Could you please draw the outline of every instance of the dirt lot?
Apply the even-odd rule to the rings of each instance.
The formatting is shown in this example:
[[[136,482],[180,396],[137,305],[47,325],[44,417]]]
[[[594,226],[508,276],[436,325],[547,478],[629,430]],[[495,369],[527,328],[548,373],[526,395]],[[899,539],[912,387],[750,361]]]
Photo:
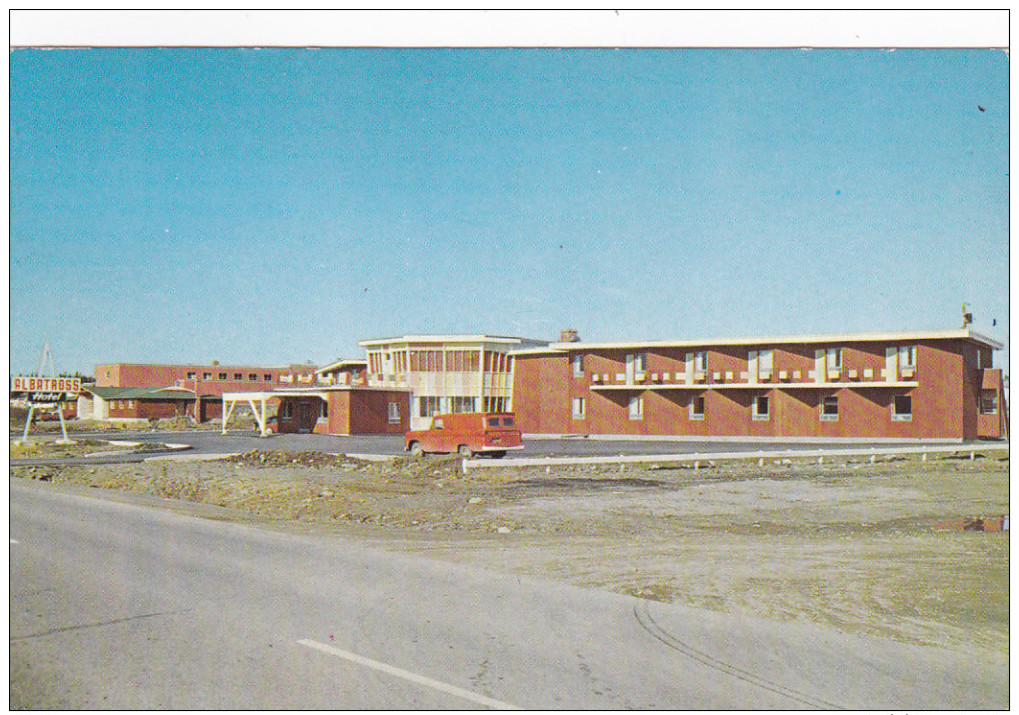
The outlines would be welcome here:
[[[483,469],[462,475],[459,459],[434,457],[377,462],[313,453],[255,452],[224,460],[71,467],[11,467],[10,476],[139,493],[218,506],[204,515],[287,528],[355,535],[378,546],[665,601],[786,620],[805,620],[916,643],[949,646],[974,656],[1008,654],[1009,533],[974,530],[980,517],[990,529],[1009,511],[1008,453],[988,448],[972,459],[947,457],[840,460],[832,463],[732,461],[695,469],[670,465]]]

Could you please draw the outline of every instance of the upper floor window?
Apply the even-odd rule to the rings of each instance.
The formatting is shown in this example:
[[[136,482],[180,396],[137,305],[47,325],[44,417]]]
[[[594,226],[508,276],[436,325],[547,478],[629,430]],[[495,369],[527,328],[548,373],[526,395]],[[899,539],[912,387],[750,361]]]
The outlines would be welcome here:
[[[826,368],[830,371],[841,371],[842,365],[842,348],[828,348],[826,352]]]
[[[239,381],[243,380],[243,374],[241,373],[234,373],[233,376],[233,380],[235,381]]]
[[[773,370],[773,350],[769,349],[759,351],[758,356],[758,378],[770,378]]]
[[[626,357],[626,363],[628,368],[632,368],[633,373],[642,373],[646,371],[646,353],[637,353],[635,354],[628,354]]]
[[[900,369],[914,369],[916,365],[916,345],[911,346],[900,346],[898,352],[898,363]]]
[[[576,377],[583,377],[585,368],[584,361],[584,355],[580,354],[576,354],[571,357],[571,361],[573,370],[573,375]]]
[[[218,375],[218,379],[223,381],[227,380],[227,373],[225,372],[220,372]]]
[[[707,371],[707,351],[701,351],[694,354],[693,363],[693,368],[695,372],[703,373]]]

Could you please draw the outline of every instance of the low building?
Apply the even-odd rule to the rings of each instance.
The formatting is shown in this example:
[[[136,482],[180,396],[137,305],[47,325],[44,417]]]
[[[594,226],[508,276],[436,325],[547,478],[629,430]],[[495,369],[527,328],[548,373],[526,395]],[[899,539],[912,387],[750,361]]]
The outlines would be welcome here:
[[[183,365],[116,363],[96,366],[96,384],[81,394],[77,406],[79,417],[86,419],[152,419],[183,415],[202,421],[221,417],[222,396],[224,392],[263,391],[279,386],[300,386],[316,384],[315,365],[267,366],[239,365],[224,365],[214,362],[206,365],[196,364]]]
[[[519,427],[526,433],[665,436],[700,438],[823,439],[864,440],[897,439],[961,440],[1003,437],[1006,429],[1001,371],[992,367],[993,351],[1002,344],[968,329],[959,330],[597,343],[561,342],[514,352],[513,401]]]

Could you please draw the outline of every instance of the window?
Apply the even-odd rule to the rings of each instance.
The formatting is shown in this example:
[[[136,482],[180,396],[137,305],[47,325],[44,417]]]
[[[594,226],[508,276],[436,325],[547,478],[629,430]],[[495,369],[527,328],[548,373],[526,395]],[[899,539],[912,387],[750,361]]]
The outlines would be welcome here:
[[[440,410],[440,397],[434,396],[424,396],[419,398],[419,417],[429,417],[439,412]]]
[[[691,400],[689,408],[689,418],[692,420],[703,420],[705,415],[705,401],[703,396],[696,396]]]
[[[643,420],[643,398],[638,396],[630,397],[629,406],[629,420]]]
[[[243,374],[241,373],[234,373],[233,376],[233,380],[236,381],[242,381],[243,379]]]
[[[192,371],[187,373],[187,379],[192,380],[196,379],[197,373]]]
[[[826,366],[827,370],[832,372],[841,371],[842,365],[842,348],[828,348],[826,352]]]
[[[837,421],[839,412],[839,404],[837,396],[828,396],[823,398],[821,405],[820,416],[820,421]]]
[[[273,378],[271,374],[264,374],[262,379],[266,382],[271,382]],[[257,376],[253,375],[251,376],[252,380],[257,379]]]
[[[773,369],[773,350],[769,349],[760,351],[758,355],[758,377],[764,379],[770,379]]]
[[[584,355],[578,354],[572,356],[571,360],[573,368],[573,373],[574,377],[583,377],[584,373]]]
[[[501,426],[501,418],[497,417],[493,417],[486,420],[487,427],[492,428]]]
[[[916,345],[912,346],[900,346],[898,353],[898,361],[900,370],[911,370],[915,368],[916,362]]]
[[[573,398],[572,403],[572,419],[585,419],[585,398]]]
[[[218,379],[222,381],[228,380],[227,379],[228,374],[225,372],[220,372],[218,375]]]
[[[702,373],[707,371],[707,353],[704,351],[694,353],[694,365],[693,363],[694,372]]]
[[[998,414],[998,395],[996,391],[990,390],[985,390],[981,392],[979,409],[980,414],[989,415],[993,415]]]
[[[323,419],[328,419],[328,404],[325,400],[321,401],[320,418]]]
[[[638,353],[636,354],[627,354],[626,359],[626,363],[628,366],[632,365],[632,369],[634,373],[644,373],[646,370],[646,353]]]
[[[765,396],[758,396],[754,398],[753,405],[753,420],[758,421],[767,421],[769,418],[769,397]]]
[[[293,404],[289,401],[284,401],[280,406],[279,413],[280,419],[288,421],[293,417]]]
[[[503,417],[502,422],[503,426],[508,427],[514,427],[514,417]]]
[[[203,379],[206,380],[211,380],[212,378],[212,373],[210,372],[205,372],[203,375]]]
[[[474,411],[474,397],[466,397],[458,396],[451,398],[451,412],[456,413],[469,413]]]
[[[894,396],[892,403],[892,421],[911,421],[912,415],[912,403],[911,396],[907,395]]]
[[[483,400],[484,412],[491,413],[506,412],[506,398],[502,397],[484,397]]]
[[[390,402],[388,405],[388,420],[389,424],[398,424],[401,422],[400,409],[400,404],[397,402]]]

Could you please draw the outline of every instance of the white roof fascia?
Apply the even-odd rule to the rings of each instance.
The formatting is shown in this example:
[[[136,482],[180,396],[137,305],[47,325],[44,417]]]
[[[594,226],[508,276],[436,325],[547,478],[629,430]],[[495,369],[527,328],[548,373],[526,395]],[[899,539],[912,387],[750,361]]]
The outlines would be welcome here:
[[[520,344],[525,339],[512,337],[481,335],[409,335],[399,337],[365,340],[358,343],[361,347],[372,347],[393,344],[416,343],[483,343]]]
[[[995,349],[1001,349],[1003,344],[968,329],[957,329],[940,331],[919,331],[855,333],[819,335],[776,336],[671,340],[589,343],[579,342],[551,343],[549,347],[557,350],[626,349],[682,347],[699,347],[745,345],[771,345],[805,343],[825,343],[903,341],[942,339],[967,339],[985,344]]]
[[[530,348],[514,350],[510,350],[508,354],[513,356],[524,355],[560,354],[565,354],[568,352],[561,349],[550,347],[545,348]]]
[[[315,370],[315,374],[319,374],[327,372],[334,369],[348,365],[366,365],[367,361],[363,359],[342,359]]]

